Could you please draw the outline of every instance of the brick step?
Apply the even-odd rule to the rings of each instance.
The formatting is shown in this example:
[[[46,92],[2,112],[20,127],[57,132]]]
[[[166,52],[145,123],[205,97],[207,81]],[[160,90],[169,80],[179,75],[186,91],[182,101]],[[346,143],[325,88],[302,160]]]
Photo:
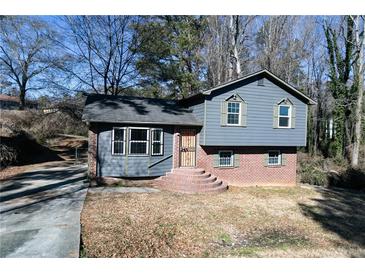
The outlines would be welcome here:
[[[195,175],[204,174],[205,172],[205,170],[201,168],[174,168],[176,169],[172,169],[171,172],[174,173],[188,175],[188,174]]]
[[[195,175],[187,174],[183,174],[167,172],[165,176],[163,177],[168,177],[172,179],[181,180],[179,179],[194,180],[201,180],[209,178],[212,175],[209,173],[199,174]]]
[[[203,183],[201,184],[184,182],[182,183],[177,183],[169,181],[162,180],[156,184],[164,188],[170,188],[183,189],[200,190],[212,188],[219,186],[222,184],[222,181],[218,180],[208,183]]]
[[[167,191],[182,193],[187,194],[213,194],[225,192],[228,188],[228,186],[224,183],[222,183],[222,184],[214,188],[202,189],[197,190],[187,189],[166,188],[163,189]]]
[[[219,193],[227,190],[228,188],[227,184],[218,179],[217,177],[201,168],[176,168],[171,170],[171,172],[167,172],[165,176],[156,179],[154,185],[159,188],[169,191],[176,192],[191,194],[198,193]]]
[[[217,177],[215,176],[211,176],[209,173],[209,177],[200,178],[188,177],[182,177],[166,176],[160,177],[161,180],[173,183],[175,182],[182,183],[190,183],[201,184],[213,182],[217,180]]]

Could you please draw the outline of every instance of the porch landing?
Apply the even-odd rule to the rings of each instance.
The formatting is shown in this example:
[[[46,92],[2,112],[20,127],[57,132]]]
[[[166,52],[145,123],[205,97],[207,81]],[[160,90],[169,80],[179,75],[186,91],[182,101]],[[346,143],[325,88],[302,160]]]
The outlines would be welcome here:
[[[228,188],[227,184],[218,179],[217,177],[210,173],[205,172],[205,170],[200,168],[188,168],[182,167],[180,168],[176,168],[171,170],[171,172],[166,173],[166,175],[156,179],[154,185],[159,188],[170,191],[190,194],[201,193],[218,193],[226,191]]]

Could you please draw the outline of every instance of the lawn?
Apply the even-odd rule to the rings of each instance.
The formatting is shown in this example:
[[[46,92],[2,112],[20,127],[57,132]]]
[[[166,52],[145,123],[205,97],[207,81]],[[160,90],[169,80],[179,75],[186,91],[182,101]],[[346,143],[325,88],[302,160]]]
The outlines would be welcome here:
[[[88,194],[81,217],[83,249],[82,254],[87,257],[365,257],[365,193],[298,187],[291,188],[265,188],[261,187],[231,188],[225,193],[214,195],[186,195],[167,192],[154,193],[98,194]]]

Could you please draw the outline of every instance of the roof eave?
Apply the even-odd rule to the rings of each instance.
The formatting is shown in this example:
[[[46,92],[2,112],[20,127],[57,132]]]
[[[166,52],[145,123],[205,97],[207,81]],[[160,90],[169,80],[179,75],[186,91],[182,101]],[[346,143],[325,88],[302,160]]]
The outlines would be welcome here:
[[[269,71],[265,69],[248,75],[244,77],[226,83],[212,88],[207,90],[200,93],[201,94],[208,96],[214,91],[228,86],[248,79],[255,76],[266,73],[266,74],[280,82],[293,91],[305,100],[307,104],[311,105],[315,105],[318,103],[297,89],[278,77]],[[198,94],[191,96],[193,97],[197,95]]]
[[[85,118],[81,120],[89,123],[109,123],[113,124],[117,123],[130,124],[144,124],[163,125],[167,125],[190,126],[203,126],[203,123],[198,122],[194,123],[179,123],[173,122],[175,123],[170,122],[166,122],[150,121],[145,121],[147,122],[141,121],[124,121],[126,120],[120,121],[111,121],[92,119]]]

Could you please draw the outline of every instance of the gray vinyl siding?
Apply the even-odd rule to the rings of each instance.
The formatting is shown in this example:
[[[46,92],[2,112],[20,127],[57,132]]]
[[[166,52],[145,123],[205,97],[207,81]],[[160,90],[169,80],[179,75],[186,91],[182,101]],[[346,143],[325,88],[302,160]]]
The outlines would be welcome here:
[[[198,103],[190,107],[192,110],[195,117],[201,122],[205,121],[204,120],[204,101],[199,103]]]
[[[143,156],[121,155],[112,155],[112,145],[111,141],[112,137],[112,127],[120,127],[129,126],[138,127],[138,125],[111,124],[109,125],[104,124],[99,126],[97,156],[98,154],[97,169],[97,176],[126,177],[139,177],[160,176],[172,169],[172,157],[167,157],[173,154],[173,126],[168,126],[144,125],[139,127],[162,128],[164,133],[164,151],[162,156]],[[155,163],[152,167],[148,167]]]
[[[278,86],[266,79],[263,86],[258,86],[257,81],[252,82],[245,85],[240,85],[225,87],[221,91],[217,91],[213,94],[206,97],[206,118],[204,125],[203,132],[205,132],[205,138],[200,141],[200,145],[213,146],[217,145],[225,146],[306,146],[306,114],[307,108],[306,104]],[[221,116],[221,102],[233,94],[238,94],[247,104],[247,127],[220,126]],[[296,127],[287,129],[279,128],[273,128],[273,106],[279,102],[282,98],[288,98],[294,105],[296,109]]]
[[[192,112],[197,119],[199,121],[204,125],[205,121],[205,102],[204,100],[200,100],[189,106],[192,111]],[[202,143],[204,142],[205,134],[204,130],[201,130],[200,133],[201,133],[200,138],[200,143]],[[204,129],[204,127],[203,125],[202,129]]]

